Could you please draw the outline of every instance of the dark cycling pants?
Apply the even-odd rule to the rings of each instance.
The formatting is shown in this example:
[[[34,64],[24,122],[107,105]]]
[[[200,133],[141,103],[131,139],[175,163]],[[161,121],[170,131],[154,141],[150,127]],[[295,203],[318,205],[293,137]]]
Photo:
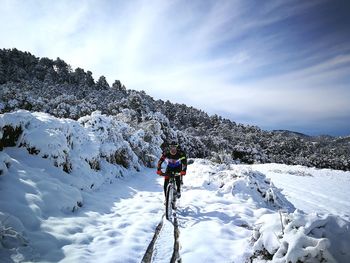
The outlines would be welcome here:
[[[181,189],[181,183],[180,176],[175,176],[176,186],[178,193]],[[165,179],[164,182],[164,193],[166,197],[166,190],[169,183],[169,179]]]

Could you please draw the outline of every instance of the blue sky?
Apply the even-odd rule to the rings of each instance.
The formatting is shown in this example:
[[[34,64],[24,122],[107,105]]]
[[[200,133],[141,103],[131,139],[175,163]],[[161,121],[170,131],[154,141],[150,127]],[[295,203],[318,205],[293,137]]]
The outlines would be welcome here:
[[[163,0],[109,1],[98,0],[76,1],[32,1],[0,0],[0,48],[15,48],[30,52],[39,57],[62,58],[74,68],[81,67],[94,73],[95,79],[104,74],[111,85],[117,78],[130,89],[143,90],[155,98],[194,106],[212,114],[216,113],[239,123],[257,125],[263,129],[287,129],[310,134],[350,135],[350,3],[344,0],[272,1],[219,1],[199,0],[195,1]]]

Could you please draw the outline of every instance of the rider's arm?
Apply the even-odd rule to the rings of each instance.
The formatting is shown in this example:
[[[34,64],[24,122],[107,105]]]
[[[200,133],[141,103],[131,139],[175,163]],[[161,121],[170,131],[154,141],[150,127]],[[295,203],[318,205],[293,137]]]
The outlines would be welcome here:
[[[186,174],[187,166],[187,158],[185,154],[186,153],[182,153],[180,158],[182,166],[181,173],[182,171],[185,175]]]
[[[159,172],[161,170],[161,166],[163,162],[164,162],[166,158],[164,152],[158,162],[157,169]]]

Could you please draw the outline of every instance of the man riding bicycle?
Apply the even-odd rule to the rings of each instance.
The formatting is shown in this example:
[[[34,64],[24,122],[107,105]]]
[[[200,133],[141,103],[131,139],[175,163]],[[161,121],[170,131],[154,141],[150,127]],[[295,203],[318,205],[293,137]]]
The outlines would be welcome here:
[[[178,144],[175,143],[177,142],[171,142],[168,149],[165,150],[162,155],[159,161],[158,160],[157,174],[159,175],[163,175],[162,171],[161,170],[161,166],[164,161],[167,163],[165,174],[174,173],[178,173],[182,176],[186,175],[187,163],[187,159],[185,153],[180,149]],[[180,176],[176,176],[175,179],[176,180],[177,196],[179,199],[181,196],[181,181]],[[164,186],[164,193],[166,196],[166,192],[167,186],[169,182],[169,176],[165,175]]]

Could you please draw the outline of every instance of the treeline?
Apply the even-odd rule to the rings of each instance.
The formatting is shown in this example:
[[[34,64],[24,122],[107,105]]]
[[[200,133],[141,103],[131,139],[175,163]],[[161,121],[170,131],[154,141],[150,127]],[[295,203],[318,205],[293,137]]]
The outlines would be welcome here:
[[[273,132],[263,131],[259,127],[239,124],[216,115],[210,116],[203,111],[181,104],[174,104],[169,101],[155,100],[143,91],[128,90],[118,79],[110,86],[103,75],[95,82],[90,71],[85,71],[80,68],[74,69],[61,59],[38,58],[27,52],[22,52],[16,49],[1,49],[0,54],[0,113],[9,112],[18,109],[47,112],[57,117],[76,119],[98,110],[107,115],[117,116],[123,121],[135,127],[140,127],[145,122],[152,120],[159,122],[163,133],[161,138],[165,141],[178,140],[191,157],[205,157],[220,162],[231,162],[260,163],[273,162],[289,164],[298,164],[323,168],[331,168],[345,170],[350,170],[350,137],[333,137],[329,136],[313,137],[286,131],[277,131]]]

